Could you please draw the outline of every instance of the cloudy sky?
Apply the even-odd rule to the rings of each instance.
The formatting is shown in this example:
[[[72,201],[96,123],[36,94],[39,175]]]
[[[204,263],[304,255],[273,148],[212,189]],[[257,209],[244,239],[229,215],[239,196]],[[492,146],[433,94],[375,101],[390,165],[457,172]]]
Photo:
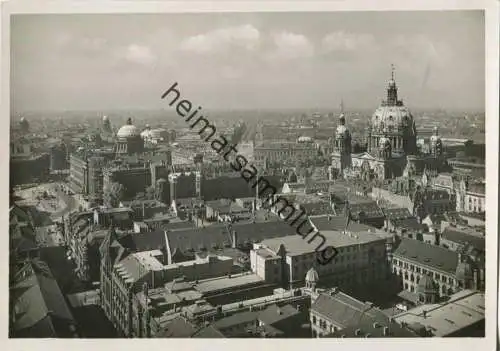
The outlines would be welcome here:
[[[11,17],[11,108],[15,111],[46,109],[158,108],[166,105],[159,97],[174,82],[178,82],[182,94],[194,103],[206,108],[337,108],[342,97],[347,108],[370,108],[376,106],[384,95],[391,63],[395,65],[400,95],[409,106],[478,109],[484,109],[484,15],[478,11],[437,12],[275,13],[117,15],[19,15]]]

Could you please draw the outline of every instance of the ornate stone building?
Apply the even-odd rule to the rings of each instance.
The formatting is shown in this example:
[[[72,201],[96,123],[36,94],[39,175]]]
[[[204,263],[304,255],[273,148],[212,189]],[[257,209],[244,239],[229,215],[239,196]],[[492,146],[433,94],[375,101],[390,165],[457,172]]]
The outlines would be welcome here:
[[[131,154],[142,153],[144,150],[144,141],[141,136],[138,128],[132,124],[131,118],[129,118],[126,125],[122,126],[117,132],[116,137],[115,151],[117,155],[124,154]]]
[[[422,173],[425,168],[438,169],[443,162],[443,151],[442,142],[435,127],[431,141],[431,153],[425,155],[418,152],[416,127],[414,119],[410,111],[398,97],[398,89],[394,77],[394,69],[391,78],[388,83],[386,99],[382,101],[380,105],[372,115],[369,126],[366,130],[365,139],[367,143],[367,151],[359,154],[351,154],[351,137],[345,124],[345,116],[341,115],[340,122],[335,137],[335,149],[332,155],[332,166],[331,174],[344,177],[348,174],[354,174],[359,178],[366,180],[376,179],[380,180],[391,179],[404,175],[411,176]],[[349,138],[349,146],[345,144]]]

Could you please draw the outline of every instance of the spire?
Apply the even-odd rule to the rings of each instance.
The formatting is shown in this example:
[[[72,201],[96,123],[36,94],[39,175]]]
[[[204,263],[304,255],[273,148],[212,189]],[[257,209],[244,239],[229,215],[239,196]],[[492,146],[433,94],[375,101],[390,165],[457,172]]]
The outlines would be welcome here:
[[[387,100],[386,102],[388,106],[394,106],[398,104],[397,87],[396,88],[395,75],[395,67],[392,63],[391,66],[391,78],[388,85],[387,92]]]
[[[342,98],[341,97],[340,106],[340,113],[341,115],[344,114],[344,103]]]

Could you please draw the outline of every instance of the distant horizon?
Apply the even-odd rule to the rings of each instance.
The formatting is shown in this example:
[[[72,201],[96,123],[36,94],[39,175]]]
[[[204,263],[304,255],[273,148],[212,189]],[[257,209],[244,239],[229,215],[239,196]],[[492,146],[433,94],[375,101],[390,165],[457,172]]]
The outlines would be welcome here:
[[[342,98],[348,111],[351,105],[364,110],[375,109],[385,95],[393,63],[400,97],[412,109],[485,110],[485,26],[484,11],[475,10],[458,11],[431,11],[222,13],[15,15],[11,16],[11,106],[13,111],[111,110],[118,109],[151,110],[164,107],[160,95],[174,82],[178,82],[187,99],[207,110],[337,110]]]

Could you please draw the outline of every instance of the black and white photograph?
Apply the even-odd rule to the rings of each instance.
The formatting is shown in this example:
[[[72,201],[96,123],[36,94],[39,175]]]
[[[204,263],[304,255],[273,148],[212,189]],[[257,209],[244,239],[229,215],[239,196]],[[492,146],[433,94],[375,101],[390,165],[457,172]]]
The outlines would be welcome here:
[[[53,339],[196,338],[348,339],[441,338],[486,339],[496,321],[497,237],[497,163],[488,164],[490,157],[498,158],[498,99],[488,99],[487,13],[484,8],[429,10],[286,11],[280,10],[225,11],[214,5],[215,10],[152,12],[60,13],[17,13],[9,15],[7,55],[8,96],[9,166],[3,177],[9,182],[8,337],[12,339],[49,338]]]

